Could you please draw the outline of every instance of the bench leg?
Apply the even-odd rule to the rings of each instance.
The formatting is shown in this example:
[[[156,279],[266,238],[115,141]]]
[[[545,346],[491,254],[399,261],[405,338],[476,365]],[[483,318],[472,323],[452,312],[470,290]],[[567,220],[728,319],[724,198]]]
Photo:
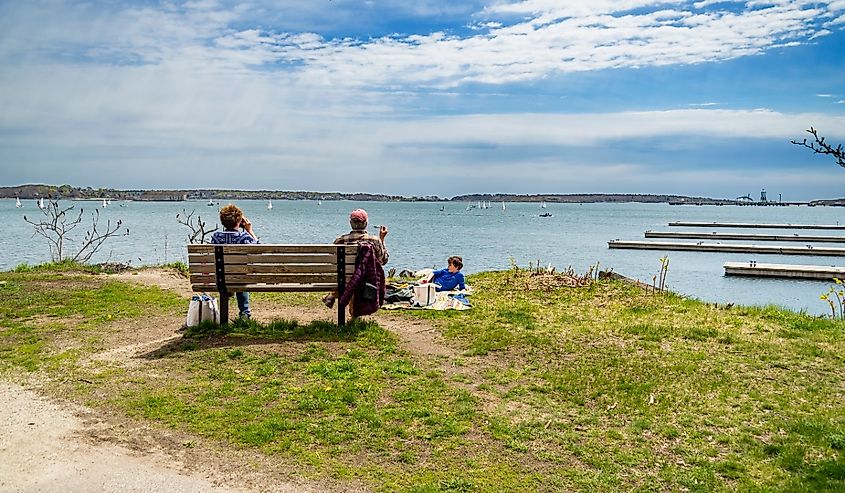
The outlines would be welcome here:
[[[223,326],[228,325],[229,318],[228,314],[229,294],[226,292],[220,292],[220,325]]]

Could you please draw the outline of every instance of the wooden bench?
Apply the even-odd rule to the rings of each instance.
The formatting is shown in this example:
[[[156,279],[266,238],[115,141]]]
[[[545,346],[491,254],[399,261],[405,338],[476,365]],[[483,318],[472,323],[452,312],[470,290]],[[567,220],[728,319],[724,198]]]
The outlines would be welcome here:
[[[232,292],[325,292],[338,291],[338,301],[343,293],[348,280],[354,272],[357,245],[310,244],[292,245],[273,244],[225,245],[198,244],[187,246],[190,277],[193,292],[220,292],[221,324],[228,324],[228,297]],[[338,325],[345,325],[345,307],[338,302],[337,311]]]

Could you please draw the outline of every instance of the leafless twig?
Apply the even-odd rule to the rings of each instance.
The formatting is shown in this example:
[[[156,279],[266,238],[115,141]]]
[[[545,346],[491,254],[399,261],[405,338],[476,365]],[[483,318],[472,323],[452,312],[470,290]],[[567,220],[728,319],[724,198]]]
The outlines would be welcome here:
[[[845,150],[840,143],[836,148],[826,142],[825,141],[825,137],[819,137],[817,130],[811,126],[806,132],[811,134],[815,140],[810,142],[805,138],[801,141],[793,140],[791,142],[792,144],[802,146],[811,149],[816,154],[830,155],[835,159],[838,165],[845,168]]]
[[[117,220],[113,228],[111,224],[111,220],[107,220],[106,226],[103,232],[98,231],[99,215],[99,210],[95,209],[95,212],[92,216],[92,226],[86,234],[81,248],[73,258],[74,262],[87,263],[91,258],[109,238],[117,236],[128,236],[129,232],[128,228],[123,232],[119,232],[122,225],[122,220]]]
[[[83,219],[84,209],[80,208],[78,214],[74,213],[75,206],[61,207],[57,200],[50,199],[41,210],[44,218],[40,219],[30,219],[24,215],[24,220],[33,226],[36,234],[41,236],[48,241],[52,261],[57,262],[70,258],[74,261],[83,263],[88,262],[91,258],[109,238],[116,236],[124,236],[129,234],[128,228],[122,233],[117,232],[123,223],[119,219],[113,228],[109,219],[104,232],[98,231],[99,217],[99,210],[92,215],[92,227],[87,231],[81,247],[72,257],[66,254],[66,243],[71,240],[70,233],[81,224]]]
[[[177,222],[189,228],[191,232],[187,237],[189,244],[206,243],[206,237],[219,229],[216,225],[214,229],[206,230],[206,224],[199,215],[194,216],[197,211],[193,210],[188,214],[184,208],[182,212],[176,215]]]

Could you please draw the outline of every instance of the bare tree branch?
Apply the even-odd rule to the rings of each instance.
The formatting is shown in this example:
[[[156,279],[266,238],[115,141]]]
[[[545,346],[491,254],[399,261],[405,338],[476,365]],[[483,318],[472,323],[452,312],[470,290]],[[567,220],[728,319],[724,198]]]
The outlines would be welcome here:
[[[79,209],[79,213],[75,219],[70,220],[68,213],[74,209],[74,205],[64,208],[60,208],[58,202],[51,199],[41,211],[45,218],[39,221],[31,220],[24,215],[24,220],[35,228],[35,232],[43,237],[48,241],[51,255],[52,262],[61,262],[65,257],[65,243],[68,238],[68,233],[78,226],[82,221],[83,210]]]
[[[67,241],[72,241],[69,234],[82,223],[84,211],[81,207],[74,219],[71,211],[75,208],[74,204],[64,208],[60,207],[58,201],[50,199],[41,211],[44,216],[42,220],[35,220],[24,216],[24,220],[34,227],[35,233],[43,237],[48,241],[52,261],[57,262],[70,258],[74,261],[84,263],[88,262],[101,247],[106,240],[112,237],[129,235],[129,229],[122,233],[118,233],[123,221],[119,220],[113,228],[109,220],[103,233],[98,230],[99,213],[96,209],[92,217],[92,226],[86,233],[82,245],[73,257],[65,254]]]
[[[113,228],[111,226],[111,221],[108,219],[104,232],[99,232],[97,228],[99,220],[99,211],[95,209],[95,214],[92,215],[92,224],[91,228],[86,234],[83,244],[72,260],[76,262],[87,263],[91,258],[100,248],[105,241],[112,237],[119,236],[129,236],[129,230],[125,228],[125,232],[117,233],[122,224],[122,220],[118,220]]]
[[[792,144],[802,146],[812,150],[816,154],[830,155],[834,158],[839,166],[845,168],[845,150],[841,144],[836,147],[834,147],[826,142],[824,137],[819,137],[817,130],[811,126],[806,132],[811,134],[815,140],[810,142],[805,138],[801,141],[793,140],[791,142]]]
[[[218,230],[218,226],[215,226],[214,229],[206,230],[206,224],[199,215],[193,216],[197,212],[193,210],[188,214],[184,208],[182,212],[176,215],[177,222],[189,228],[190,232],[187,237],[189,244],[206,243],[206,236],[210,235],[214,232]]]

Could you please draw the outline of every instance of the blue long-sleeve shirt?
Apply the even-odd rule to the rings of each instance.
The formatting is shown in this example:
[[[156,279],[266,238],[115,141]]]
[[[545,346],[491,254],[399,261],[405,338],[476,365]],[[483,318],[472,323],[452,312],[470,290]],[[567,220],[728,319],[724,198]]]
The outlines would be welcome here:
[[[458,287],[461,289],[465,289],[465,280],[464,275],[460,271],[453,273],[449,272],[448,268],[434,271],[432,280],[431,282],[441,286],[436,291],[450,291]]]

